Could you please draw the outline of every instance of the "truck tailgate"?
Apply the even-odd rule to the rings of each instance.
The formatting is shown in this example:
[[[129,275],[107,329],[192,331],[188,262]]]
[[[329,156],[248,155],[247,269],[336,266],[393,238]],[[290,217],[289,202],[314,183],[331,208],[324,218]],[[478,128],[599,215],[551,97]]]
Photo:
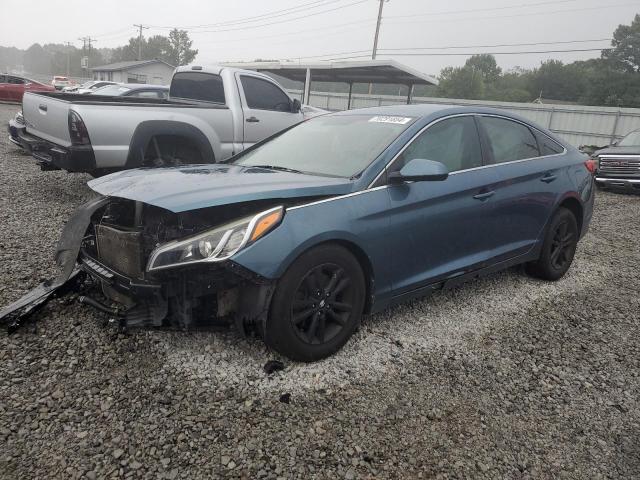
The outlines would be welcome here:
[[[33,135],[52,142],[61,146],[69,146],[71,143],[68,126],[68,114],[71,103],[64,100],[29,92],[25,92],[23,99],[23,114],[27,128],[27,132]]]

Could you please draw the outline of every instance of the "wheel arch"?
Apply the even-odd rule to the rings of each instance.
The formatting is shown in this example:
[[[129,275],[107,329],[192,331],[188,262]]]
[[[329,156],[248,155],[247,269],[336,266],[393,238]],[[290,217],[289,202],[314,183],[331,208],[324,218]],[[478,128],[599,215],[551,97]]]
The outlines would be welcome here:
[[[160,120],[151,120],[149,121],[141,122],[136,128],[132,136],[126,161],[125,168],[136,168],[142,166],[147,146],[148,146],[151,139],[157,136],[171,136],[184,138],[190,144],[191,144],[200,152],[203,162],[208,163],[215,163],[215,158],[214,147],[211,143],[208,138],[199,128],[184,122]]]
[[[565,208],[570,211],[571,211],[575,218],[578,226],[578,230],[579,234],[582,232],[583,222],[584,209],[580,201],[576,198],[572,196],[568,196],[561,201],[556,209],[556,211],[560,208]]]

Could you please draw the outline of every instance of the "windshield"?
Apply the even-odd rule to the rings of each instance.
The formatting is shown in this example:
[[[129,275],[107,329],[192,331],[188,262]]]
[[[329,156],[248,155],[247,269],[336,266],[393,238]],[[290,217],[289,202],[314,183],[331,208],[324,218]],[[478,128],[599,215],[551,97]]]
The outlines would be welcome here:
[[[275,168],[296,170],[301,172],[349,178],[361,172],[376,158],[413,122],[414,118],[371,115],[349,115],[321,116],[300,124],[254,150],[242,155],[232,163],[241,165],[256,166],[267,166]]]
[[[638,130],[630,133],[626,135],[623,139],[619,141],[618,145],[621,146],[640,146],[640,130]]]
[[[124,95],[132,89],[119,85],[108,85],[95,89],[91,94],[95,95],[118,96]]]

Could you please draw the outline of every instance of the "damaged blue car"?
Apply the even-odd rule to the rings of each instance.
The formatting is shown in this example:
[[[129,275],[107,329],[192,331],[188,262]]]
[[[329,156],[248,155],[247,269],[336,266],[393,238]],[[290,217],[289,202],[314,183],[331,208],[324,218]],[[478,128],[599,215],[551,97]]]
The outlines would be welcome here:
[[[99,196],[78,210],[64,228],[56,256],[64,273],[1,311],[0,316],[14,328],[50,297],[71,291],[80,292],[80,301],[118,319],[122,328],[137,326],[171,326],[188,329],[219,323],[235,324],[241,332],[259,334],[270,347],[294,360],[313,361],[329,356],[343,346],[360,324],[362,315],[508,267],[524,263],[528,273],[547,280],[559,280],[570,268],[578,242],[588,229],[594,202],[593,164],[578,151],[544,129],[511,114],[492,109],[438,105],[412,105],[348,111],[314,118],[280,133],[236,155],[224,163],[122,171],[88,183]]]

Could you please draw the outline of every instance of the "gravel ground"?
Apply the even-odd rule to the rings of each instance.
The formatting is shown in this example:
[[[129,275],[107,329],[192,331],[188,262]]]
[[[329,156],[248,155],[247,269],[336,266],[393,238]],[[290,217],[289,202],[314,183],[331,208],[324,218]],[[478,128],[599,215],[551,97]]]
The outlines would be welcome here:
[[[141,331],[124,336],[101,326],[101,317],[64,299],[50,303],[40,314],[37,336],[24,330],[11,337],[0,331],[0,478],[292,478],[577,478],[638,478],[640,474],[640,412],[639,397],[640,281],[640,197],[602,192],[598,196],[592,229],[580,245],[573,267],[564,279],[553,284],[534,280],[515,269],[366,318],[360,331],[337,356],[312,365],[285,362],[285,369],[269,376],[262,370],[266,361],[279,358],[256,340],[242,340],[232,332],[184,333]],[[2,134],[0,150],[0,306],[10,302],[54,272],[52,251],[66,219],[75,207],[91,197],[86,176],[40,171],[30,158],[19,153]],[[19,107],[0,105],[2,125]]]

